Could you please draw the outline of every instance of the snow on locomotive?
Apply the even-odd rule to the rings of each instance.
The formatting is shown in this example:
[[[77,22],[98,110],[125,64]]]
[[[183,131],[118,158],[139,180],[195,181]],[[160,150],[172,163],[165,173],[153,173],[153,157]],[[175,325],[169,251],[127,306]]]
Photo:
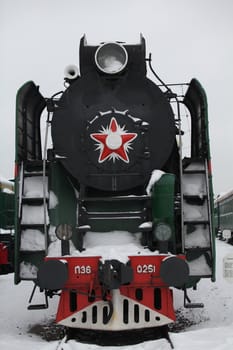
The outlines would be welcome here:
[[[35,284],[31,299],[37,286],[45,293],[46,304],[39,305],[31,303],[28,308],[35,309],[47,307],[48,296],[52,296],[61,291],[56,321],[70,329],[111,336],[144,330],[167,329],[167,325],[175,320],[171,286],[183,289],[187,306],[201,306],[188,302],[186,288],[195,287],[200,278],[214,278],[214,245],[212,225],[213,200],[209,149],[207,103],[204,90],[195,78],[191,81],[184,96],[178,96],[163,81],[157,85],[145,76],[147,60],[153,72],[150,59],[145,59],[145,42],[142,36],[139,44],[133,45],[111,41],[97,46],[89,46],[83,36],[80,42],[80,74],[75,66],[69,66],[66,71],[65,84],[66,89],[50,98],[44,98],[32,80],[23,85],[18,92],[16,105],[16,196],[17,200],[16,221],[16,252],[15,283],[25,280],[32,280]],[[182,157],[182,120],[180,110],[181,105],[185,107],[191,123],[190,141],[191,149],[188,157]],[[45,144],[41,145],[41,115],[46,106],[48,113],[46,124]],[[51,130],[52,147],[47,147],[47,140]]]

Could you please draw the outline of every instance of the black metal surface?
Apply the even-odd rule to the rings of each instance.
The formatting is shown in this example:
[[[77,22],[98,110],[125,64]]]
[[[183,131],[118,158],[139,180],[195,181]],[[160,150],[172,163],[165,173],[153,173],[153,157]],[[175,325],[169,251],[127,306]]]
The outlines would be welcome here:
[[[38,271],[37,280],[37,284],[41,289],[50,290],[59,290],[63,288],[68,277],[68,269],[66,264],[58,260],[48,260],[43,263],[40,267]]]
[[[102,346],[116,346],[131,345],[141,343],[145,341],[154,340],[164,338],[169,342],[172,349],[174,348],[168,333],[168,327],[166,324],[165,326],[146,328],[136,330],[118,331],[105,331],[91,330],[68,328],[67,331],[67,340],[74,339],[81,342],[85,343],[94,344]]]
[[[17,161],[29,159],[41,159],[41,145],[40,124],[40,120],[41,114],[46,105],[45,100],[39,91],[38,87],[31,81],[29,81],[20,88],[17,95],[16,110],[16,147],[17,151],[16,158]]]
[[[102,285],[106,288],[111,290],[113,289],[117,289],[122,285],[127,284],[131,282],[133,278],[133,269],[129,266],[126,264],[124,264],[117,260],[105,260],[105,262],[104,263],[100,263],[99,268],[99,280]]]
[[[60,160],[69,172],[82,183],[98,189],[110,191],[119,191],[145,184],[148,180],[153,169],[162,169],[173,150],[175,139],[175,130],[173,114],[170,106],[162,92],[147,78],[128,73],[124,77],[116,81],[109,81],[95,73],[80,78],[67,89],[59,102],[52,121],[52,136],[55,153],[60,156]],[[133,133],[137,134],[128,152],[129,161],[125,162],[120,159],[113,160],[109,158],[99,163],[100,152],[95,141],[91,138],[91,134],[100,133],[103,128],[108,129],[113,116],[116,120],[118,125],[126,130],[126,133]],[[130,111],[126,116],[115,111]],[[99,112],[110,112],[103,115]]]
[[[141,36],[140,44],[130,45],[126,45],[125,43],[121,43],[125,48],[128,54],[128,63],[126,69],[130,70],[145,76],[146,72],[145,53],[145,39]],[[80,52],[79,61],[80,71],[81,75],[89,74],[91,72],[96,72],[96,66],[94,56],[95,58],[95,53],[99,46],[92,46],[87,45],[85,36],[80,39]]]
[[[191,118],[191,157],[201,157],[205,158],[208,154],[208,138],[206,132],[208,128],[206,117],[207,113],[207,106],[206,97],[204,91],[201,87],[199,82],[195,79],[192,79],[190,83],[189,87],[185,95],[183,102],[189,110]]]
[[[189,273],[189,269],[188,265],[185,260],[183,260],[174,256],[175,257],[170,257],[164,260],[161,264],[160,275],[162,279],[167,285],[177,287],[182,287],[187,281],[188,283]]]

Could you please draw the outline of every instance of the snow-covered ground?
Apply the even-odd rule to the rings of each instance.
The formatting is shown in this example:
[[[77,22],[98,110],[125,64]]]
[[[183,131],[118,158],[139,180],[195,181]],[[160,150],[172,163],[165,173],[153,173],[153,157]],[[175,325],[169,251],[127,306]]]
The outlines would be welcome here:
[[[233,283],[226,281],[223,277],[223,259],[229,254],[233,254],[233,247],[221,241],[217,241],[217,283],[212,283],[208,280],[203,280],[199,283],[197,291],[189,290],[189,296],[193,302],[203,302],[206,306],[202,309],[183,309],[183,294],[179,291],[175,290],[175,305],[178,310],[179,317],[187,323],[192,325],[178,333],[170,333],[170,336],[176,350],[229,350],[233,349]],[[13,274],[4,276],[0,276],[1,305],[0,310],[0,349],[5,350],[85,350],[98,350],[103,347],[93,345],[83,344],[72,341],[62,345],[57,341],[48,342],[29,330],[34,329],[41,324],[48,324],[54,317],[58,300],[58,297],[50,301],[50,308],[47,310],[40,310],[28,311],[27,306],[32,286],[31,283],[22,283],[16,286],[13,283]],[[135,345],[118,347],[106,347],[106,350],[167,350],[171,348],[165,339],[154,341],[150,341]],[[36,300],[43,303],[43,300]]]

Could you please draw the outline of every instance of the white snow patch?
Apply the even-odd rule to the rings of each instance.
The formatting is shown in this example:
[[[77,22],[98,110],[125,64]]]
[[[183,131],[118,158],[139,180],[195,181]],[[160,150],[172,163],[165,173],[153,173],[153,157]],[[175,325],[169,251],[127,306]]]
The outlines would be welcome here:
[[[44,179],[45,183],[46,193],[46,197],[48,197],[47,187],[48,185],[48,181],[47,177],[43,178],[44,177],[42,176],[35,176],[31,177],[26,177],[24,180],[24,186],[23,195],[28,198],[43,198],[44,191],[43,188],[43,179]]]
[[[204,171],[205,169],[205,164],[202,162],[194,162],[192,163],[191,163],[186,167],[185,168],[186,171]]]
[[[153,224],[151,221],[146,222],[142,223],[139,227],[139,229],[151,229]]]
[[[210,244],[209,230],[208,226],[200,225],[193,225],[194,227],[194,231],[191,233],[189,233],[185,232],[185,246],[186,248],[197,247],[208,247]],[[185,226],[185,229],[187,229],[187,226]]]
[[[14,194],[14,190],[8,189],[9,188],[5,188],[1,190],[3,191],[1,192],[13,195]],[[13,189],[13,186],[12,187]]]
[[[187,221],[198,221],[207,220],[208,218],[207,206],[198,205],[194,205],[184,202],[184,212],[183,210],[184,216],[184,220]]]
[[[159,181],[163,174],[164,176],[165,172],[160,170],[155,169],[155,170],[152,171],[151,177],[147,186],[146,191],[148,195],[151,195],[152,189],[155,183]]]
[[[204,181],[205,179],[202,174],[192,174],[194,175],[187,174],[189,175],[184,175],[182,181],[183,191],[183,195],[190,195],[197,196],[201,198],[206,194],[205,182]]]
[[[116,259],[124,263],[125,263],[129,260],[128,256],[143,255],[150,255],[152,254],[150,250],[141,246],[140,239],[141,233],[133,234],[126,231],[112,231],[110,232],[87,232],[84,237],[84,251],[80,252],[76,250],[72,242],[70,240],[70,256],[100,256],[103,260]],[[49,244],[48,251],[48,256],[61,256],[61,241],[57,239]],[[156,252],[152,253],[155,254]]]
[[[53,209],[57,206],[59,202],[57,197],[53,191],[50,191],[49,196],[49,209]]]
[[[61,250],[61,242],[60,240],[56,238],[57,239],[53,241],[49,244],[48,248],[48,252],[47,255],[51,257],[60,256],[62,255]]]
[[[0,177],[0,190],[2,190],[4,192],[12,194],[14,190],[14,182],[12,182],[8,180],[1,176]]]
[[[122,67],[123,64],[114,56],[105,56],[101,63],[105,72],[109,72],[110,73],[114,72],[118,72]]]
[[[57,237],[55,232],[56,228],[55,226],[51,225],[49,227],[49,233],[48,231],[49,237],[50,242],[52,242],[58,239],[57,238]]]
[[[26,229],[28,230],[23,230],[21,234],[21,241],[20,250],[23,251],[31,251],[44,250],[45,248],[45,239],[44,235],[41,231],[33,229]]]
[[[207,263],[204,255],[201,255],[200,257],[192,261],[188,262],[189,267],[190,271],[190,275],[192,276],[205,275],[211,275],[211,270],[208,264]]]
[[[44,224],[44,207],[43,205],[37,206],[32,206],[24,204],[22,210],[22,219],[21,224]],[[46,212],[46,223],[49,223],[49,217],[47,211]]]
[[[180,309],[185,318],[191,321],[196,321],[198,324],[178,333],[169,333],[173,342],[175,350],[233,350],[233,284],[226,281],[223,277],[223,259],[227,254],[232,253],[232,246],[217,240],[217,282],[213,283],[208,279],[202,279],[198,285],[197,292],[191,289],[187,293],[193,302],[204,302],[204,309],[183,309],[183,295],[182,291],[174,289],[174,294],[175,308]],[[49,299],[50,308],[46,310],[27,311],[28,299],[34,283],[25,281],[15,286],[13,280],[13,274],[0,276],[1,295],[0,340],[0,348],[6,350],[59,350],[59,341],[53,341],[49,343],[36,335],[28,333],[30,327],[40,324],[48,324],[54,317],[57,308],[58,298]],[[106,350],[171,350],[170,345],[164,340],[156,340],[129,346],[106,347]],[[89,344],[84,344],[70,340],[62,346],[64,350],[103,350],[103,347]],[[44,295],[37,293],[36,297],[40,298],[39,303],[44,303]]]
[[[20,265],[20,277],[23,278],[36,278],[37,276],[37,274],[38,268],[34,265],[28,262],[24,262],[23,260]]]
[[[85,250],[81,254],[79,251],[75,251],[72,255],[79,256],[101,256],[103,260],[113,259],[117,259],[125,264],[129,260],[128,256],[137,255],[151,255],[151,251],[140,244],[140,234],[132,234],[128,232],[124,231],[112,231],[107,233],[99,232],[87,232],[84,238],[84,246]]]

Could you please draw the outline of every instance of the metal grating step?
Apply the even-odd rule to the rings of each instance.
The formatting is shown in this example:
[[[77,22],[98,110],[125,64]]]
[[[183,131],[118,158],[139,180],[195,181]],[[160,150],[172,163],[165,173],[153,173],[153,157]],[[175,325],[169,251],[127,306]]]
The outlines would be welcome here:
[[[21,224],[20,226],[21,230],[25,230],[31,228],[31,229],[35,229],[39,230],[43,232],[45,226],[43,225],[45,224]],[[50,225],[46,225],[47,229],[49,226]]]
[[[100,197],[85,197],[81,198],[80,202],[94,202],[98,201],[103,202],[108,202],[117,201],[115,202],[122,201],[147,201],[151,200],[151,197],[147,195],[138,196],[136,195],[132,195],[130,196],[118,196]]]
[[[35,205],[43,205],[44,201],[44,198],[42,197],[22,197],[22,204],[26,204],[34,206]],[[48,197],[45,198],[46,203],[48,203]]]
[[[183,174],[205,174],[205,170],[199,169],[201,170],[192,170],[184,169],[183,172]]]
[[[195,220],[189,219],[191,220],[186,220],[184,221],[184,225],[190,225],[188,224],[199,225],[208,225],[210,224],[208,220]]]
[[[45,252],[44,248],[43,250],[20,250],[20,252],[24,255],[29,255],[36,254],[34,255],[45,253]]]

